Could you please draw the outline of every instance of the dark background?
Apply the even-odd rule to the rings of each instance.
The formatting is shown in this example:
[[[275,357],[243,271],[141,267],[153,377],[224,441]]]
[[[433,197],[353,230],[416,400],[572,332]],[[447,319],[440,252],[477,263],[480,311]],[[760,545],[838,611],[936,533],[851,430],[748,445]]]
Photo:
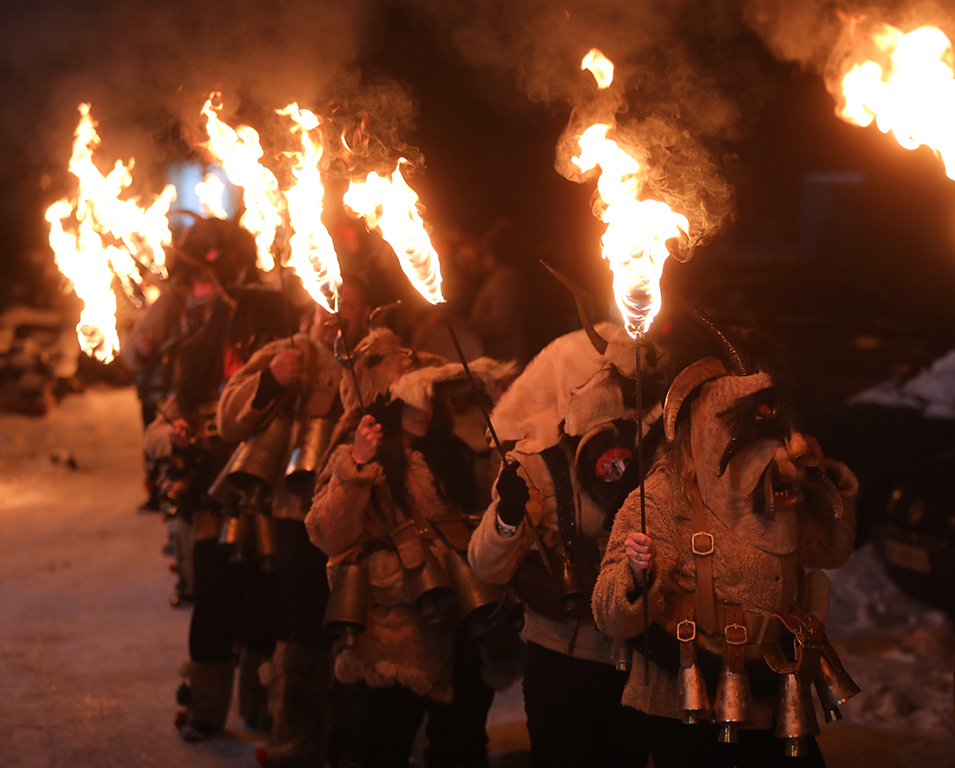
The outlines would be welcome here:
[[[107,42],[107,34],[143,26],[146,10],[123,11],[107,2],[89,17],[71,16],[67,5],[48,1],[10,17],[4,36],[17,42],[2,61],[5,148],[0,179],[0,304],[13,300],[47,304],[51,280],[39,277],[52,261],[42,214],[47,205],[71,187],[66,168],[78,101],[90,99],[101,128],[103,163],[136,155],[138,179],[157,192],[166,162],[191,156],[186,137],[192,126],[178,115],[198,113],[197,96],[218,85],[251,123],[303,83],[301,101],[321,111],[325,94],[391,88],[407,99],[396,106],[395,135],[425,155],[412,181],[427,209],[426,218],[439,234],[453,228],[478,235],[502,220],[507,222],[495,244],[502,257],[526,270],[532,281],[537,345],[574,326],[570,299],[536,264],[543,257],[570,274],[595,293],[598,312],[610,303],[609,272],[599,255],[600,224],[590,212],[594,183],[574,184],[554,171],[555,147],[569,120],[574,94],[590,76],[567,67],[567,87],[542,92],[526,63],[544,58],[537,48],[522,59],[520,34],[511,40],[514,66],[503,66],[460,42],[470,23],[490,37],[521,23],[520,13],[443,14],[425,2],[358,2],[350,15],[300,31],[235,22],[254,6],[233,6],[225,30],[203,18],[165,16],[167,26],[133,34],[141,43],[151,31],[167,42],[149,46]],[[659,27],[680,40],[692,71],[680,120],[709,88],[733,105],[733,116],[711,130],[692,115],[681,123],[686,132],[698,129],[723,181],[732,189],[731,213],[685,265],[670,259],[667,277],[692,297],[714,292],[746,276],[755,282],[752,294],[728,312],[766,313],[758,298],[803,293],[806,281],[833,279],[835,299],[806,295],[805,307],[823,340],[841,288],[861,283],[874,288],[869,303],[886,307],[892,325],[904,317],[914,324],[904,332],[929,334],[947,344],[955,326],[955,185],[929,150],[906,151],[874,128],[860,129],[840,121],[816,67],[777,60],[750,26],[740,22],[709,35],[705,27],[674,22],[672,14]],[[646,40],[629,48],[619,41],[641,39],[621,5],[609,1],[601,20],[618,28],[604,40],[612,59],[616,48],[633,82],[620,123],[645,118],[671,89],[665,79],[676,65]],[[709,22],[743,17],[749,3],[683,4],[677,10],[707,6]],[[553,48],[575,64],[586,34]],[[320,49],[325,41],[329,63],[303,61],[298,52]],[[643,52],[663,63],[644,72],[630,65]],[[209,70],[191,66],[183,52],[200,53]],[[289,53],[270,58],[269,47],[287,44]],[[76,30],[94,31],[92,42],[79,43]],[[590,18],[592,35],[599,46],[602,32]],[[576,29],[568,11],[566,29]],[[560,82],[550,71],[544,81]]]

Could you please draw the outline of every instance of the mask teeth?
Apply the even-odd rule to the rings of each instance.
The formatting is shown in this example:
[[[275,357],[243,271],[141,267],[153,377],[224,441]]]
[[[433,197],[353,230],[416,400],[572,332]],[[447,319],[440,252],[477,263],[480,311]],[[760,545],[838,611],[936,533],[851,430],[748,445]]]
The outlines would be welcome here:
[[[773,461],[769,466],[764,476],[764,512],[771,521],[775,518],[775,510],[773,488],[773,479],[775,463]]]

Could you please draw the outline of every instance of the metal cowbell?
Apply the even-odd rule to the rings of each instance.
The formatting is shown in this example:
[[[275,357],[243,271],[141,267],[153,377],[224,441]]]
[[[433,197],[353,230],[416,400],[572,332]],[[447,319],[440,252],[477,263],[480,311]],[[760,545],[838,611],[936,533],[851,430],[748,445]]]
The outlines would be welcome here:
[[[462,554],[452,547],[447,547],[444,556],[444,566],[454,588],[469,634],[472,639],[481,639],[493,632],[493,627],[488,620],[503,600],[503,591],[499,586],[487,584],[479,580]]]
[[[300,426],[297,439],[290,456],[285,472],[284,482],[287,490],[295,496],[307,497],[313,489],[320,459],[329,433],[322,418],[307,418]]]
[[[833,664],[824,654],[820,656],[819,671],[814,681],[815,688],[824,712],[827,723],[833,722],[842,718],[839,706],[852,697],[860,693],[860,689],[841,665]]]
[[[364,564],[356,563],[339,564],[327,605],[323,621],[323,629],[339,636],[345,649],[355,649],[358,644],[358,635],[366,630],[367,605],[368,601],[368,576]]]
[[[575,613],[582,607],[582,602],[587,600],[587,594],[581,582],[575,567],[569,560],[563,559],[561,570],[557,576],[558,580],[558,602],[562,609],[569,613]]]
[[[454,596],[454,589],[448,576],[426,544],[422,547],[423,555],[423,563],[415,569],[406,571],[406,584],[419,619],[428,624],[438,624],[444,619],[444,613],[440,605]]]
[[[723,725],[719,740],[726,743],[735,743],[737,739],[737,725],[754,724],[754,719],[749,681],[745,666],[738,672],[731,671],[728,664],[724,664],[717,690],[713,711],[713,722]]]
[[[259,567],[265,572],[273,572],[277,569],[279,556],[279,535],[278,522],[271,515],[257,514],[254,516],[255,532],[255,543],[256,557]]]
[[[234,515],[226,517],[219,540],[220,544],[226,548],[229,561],[233,563],[244,564],[250,562],[254,554],[255,544],[255,525],[254,516],[245,512],[240,512]]]
[[[808,684],[802,683],[795,672],[782,674],[775,715],[775,734],[786,741],[785,747],[787,756],[794,757],[805,756],[807,750],[806,737],[815,735],[819,733],[814,704]]]
[[[280,471],[288,450],[291,428],[290,420],[279,414],[274,417],[265,428],[251,437],[236,450],[232,461],[228,478],[235,487],[244,493],[249,491],[253,485],[263,484],[270,489]]]
[[[704,679],[698,665],[694,662],[688,667],[681,666],[677,677],[680,702],[680,708],[684,713],[683,720],[684,724],[696,724],[708,716],[710,709],[710,703]]]

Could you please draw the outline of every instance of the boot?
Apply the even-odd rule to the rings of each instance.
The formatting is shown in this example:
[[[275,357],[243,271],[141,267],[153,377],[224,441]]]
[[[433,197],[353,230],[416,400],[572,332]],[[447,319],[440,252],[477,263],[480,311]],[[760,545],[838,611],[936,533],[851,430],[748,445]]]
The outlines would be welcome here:
[[[270,720],[268,696],[268,689],[262,684],[259,673],[261,666],[269,661],[269,657],[254,653],[244,648],[240,650],[238,676],[238,710],[247,727],[252,730],[266,731],[270,730]]]
[[[223,731],[228,715],[231,699],[234,672],[232,662],[206,663],[192,661],[189,666],[190,698],[186,722],[180,733],[180,737],[186,742],[198,742],[214,737]]]
[[[327,714],[331,681],[332,659],[329,651],[292,643],[278,641],[273,659],[273,673],[270,694],[270,702],[273,715],[273,726],[265,753],[270,768],[309,768],[322,765],[324,761],[328,719]]]

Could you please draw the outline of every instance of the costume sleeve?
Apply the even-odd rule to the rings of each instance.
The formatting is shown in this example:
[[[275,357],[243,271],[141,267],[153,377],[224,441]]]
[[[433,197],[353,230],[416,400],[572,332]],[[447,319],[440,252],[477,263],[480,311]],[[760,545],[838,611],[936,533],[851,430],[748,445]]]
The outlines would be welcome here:
[[[163,345],[172,340],[178,329],[179,320],[183,310],[181,299],[171,290],[162,293],[146,311],[135,331],[132,332],[123,347],[122,355],[126,363],[137,373],[147,370],[159,360]],[[148,355],[143,355],[139,348],[139,340],[148,336],[151,340],[152,349]]]
[[[245,440],[265,426],[277,410],[277,398],[262,397],[262,390],[270,385],[277,386],[265,373],[271,361],[279,352],[289,348],[288,339],[268,344],[256,352],[245,365],[234,373],[226,383],[219,401],[217,420],[219,433],[226,442],[237,443]]]
[[[837,491],[841,500],[842,514],[838,519],[835,515],[835,509],[829,495],[834,491],[830,486],[828,494],[824,485],[808,481],[804,489],[806,496],[806,510],[799,518],[798,548],[800,563],[807,568],[835,569],[848,561],[854,546],[856,517],[855,512],[855,501],[858,494],[858,480],[847,466],[834,460],[824,460],[821,468]]]
[[[478,527],[472,534],[468,550],[469,562],[476,576],[485,583],[502,585],[509,582],[529,550],[533,542],[533,533],[528,530],[526,520],[521,521],[513,535],[505,536],[499,531],[497,509],[500,499],[496,481],[492,491],[492,500]],[[517,472],[527,483],[530,499],[527,504],[527,508],[535,522],[539,522],[540,498],[540,491],[532,482],[525,467],[522,463]],[[507,460],[520,462],[518,456],[509,455]]]
[[[351,455],[351,442],[335,448],[318,480],[316,493],[305,521],[312,543],[332,558],[358,544],[363,535],[363,519],[370,500],[373,485],[384,480],[383,468],[376,462],[360,466],[355,463]]]
[[[612,637],[627,639],[643,633],[643,588],[637,585],[624,548],[628,534],[641,531],[639,489],[630,494],[616,516],[593,594],[592,607],[597,627]],[[646,498],[647,533],[656,545],[656,556],[650,573],[648,599],[651,621],[660,616],[664,608],[664,595],[675,590],[671,576],[678,562],[678,555],[673,543],[673,530],[669,523],[667,492],[669,485],[652,476],[647,479]]]

